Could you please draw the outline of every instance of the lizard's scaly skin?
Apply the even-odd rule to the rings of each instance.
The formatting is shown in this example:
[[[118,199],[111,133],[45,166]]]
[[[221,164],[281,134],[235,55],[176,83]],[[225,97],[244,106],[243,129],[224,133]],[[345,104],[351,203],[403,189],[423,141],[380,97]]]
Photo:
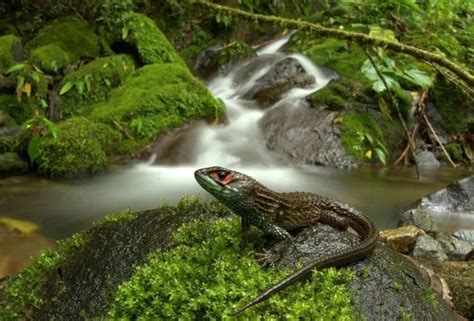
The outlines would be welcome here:
[[[362,240],[357,246],[342,251],[324,259],[314,261],[293,273],[261,294],[253,300],[238,310],[234,314],[238,314],[250,307],[266,299],[273,294],[285,288],[309,274],[313,268],[319,268],[343,265],[366,257],[371,254],[377,242],[377,232],[373,222],[361,213],[342,203],[316,194],[304,192],[279,193],[271,190],[249,176],[232,170],[216,166],[197,170],[195,174],[195,178],[201,186],[241,218],[242,230],[246,234],[251,224],[279,239],[288,239],[292,236],[287,232],[297,228],[311,225],[317,222],[330,225],[339,229],[353,228],[361,236]]]

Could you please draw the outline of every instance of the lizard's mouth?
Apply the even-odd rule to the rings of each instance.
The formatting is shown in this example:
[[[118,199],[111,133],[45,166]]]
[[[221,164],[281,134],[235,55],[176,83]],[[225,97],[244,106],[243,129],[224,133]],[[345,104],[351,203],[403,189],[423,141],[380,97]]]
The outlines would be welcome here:
[[[214,192],[219,192],[222,188],[217,182],[205,173],[202,172],[202,170],[196,170],[194,174],[196,180],[204,189],[212,194],[216,193]]]

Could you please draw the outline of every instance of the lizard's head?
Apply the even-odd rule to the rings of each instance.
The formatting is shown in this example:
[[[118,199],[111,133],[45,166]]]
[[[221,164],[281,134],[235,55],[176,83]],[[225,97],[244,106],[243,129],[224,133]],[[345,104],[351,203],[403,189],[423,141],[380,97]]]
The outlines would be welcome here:
[[[228,169],[221,167],[216,166],[212,167],[204,168],[195,171],[195,177],[198,183],[207,191],[219,200],[226,202],[230,201],[235,202],[235,201],[246,197],[252,191],[256,181],[252,178],[244,174]]]

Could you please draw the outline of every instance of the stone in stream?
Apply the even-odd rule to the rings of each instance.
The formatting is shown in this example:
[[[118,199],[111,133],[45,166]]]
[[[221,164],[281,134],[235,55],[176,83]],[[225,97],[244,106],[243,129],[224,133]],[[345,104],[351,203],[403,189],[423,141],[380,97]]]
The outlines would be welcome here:
[[[429,211],[421,209],[414,209],[406,211],[402,214],[400,219],[399,226],[413,225],[423,230],[427,233],[434,234],[438,229],[437,223],[435,219],[434,219]]]
[[[111,319],[110,308],[115,305],[115,316],[121,315],[126,319],[159,319],[162,312],[179,316],[182,309],[193,307],[188,318],[201,319],[204,313],[218,318],[249,299],[245,291],[254,284],[261,284],[261,278],[272,271],[260,270],[255,267],[252,273],[241,275],[252,258],[251,253],[265,248],[269,250],[278,245],[267,241],[256,231],[252,232],[252,244],[242,244],[238,219],[221,206],[213,202],[182,202],[175,207],[168,207],[137,213],[126,212],[121,216],[109,217],[105,222],[62,243],[56,253],[49,254],[33,266],[16,277],[12,277],[0,283],[0,306],[5,307],[0,312],[0,317],[13,316],[17,319],[27,318],[35,320],[68,319]],[[292,316],[307,305],[310,312],[323,303],[323,308],[336,311],[342,307],[347,307],[356,319],[375,320],[394,320],[409,316],[415,320],[456,320],[457,314],[428,287],[428,283],[410,261],[380,243],[370,257],[338,270],[325,269],[314,274],[310,282],[296,284],[264,303],[257,306],[246,312],[248,318],[274,315],[275,310],[299,304],[297,308],[285,312]],[[353,233],[342,232],[324,224],[316,224],[295,233],[293,241],[276,263],[277,267],[293,268],[297,264],[303,264],[324,254],[331,255],[342,249],[349,248],[360,241]],[[196,269],[212,275],[212,282],[220,280],[221,274],[235,268],[227,265],[219,254],[232,245],[228,260],[238,255],[242,265],[236,267],[237,276],[228,276],[223,287],[218,288],[218,295],[206,291],[207,284],[188,278],[195,273],[180,265],[174,267],[172,277],[163,274],[157,268],[162,260],[151,258],[179,248],[188,255],[207,242],[213,244],[234,234],[238,243],[211,247],[215,259],[202,258],[203,252],[197,252],[201,266]],[[158,286],[168,280],[178,296],[196,288],[202,294],[197,302],[185,294],[177,305],[169,305],[164,297],[157,297]],[[289,298],[292,293],[306,289],[314,294],[315,286],[320,288],[315,302],[307,302],[307,296]],[[191,222],[197,223],[193,230],[185,229],[186,239],[175,239],[173,235],[177,229]],[[344,284],[344,293],[325,288],[326,281],[332,284],[335,280],[338,285]],[[123,285],[122,293],[128,293],[126,298],[117,301],[117,287]],[[338,280],[338,275],[349,271],[354,274],[350,278]],[[207,237],[207,233],[218,228],[218,237]],[[337,299],[351,295],[351,303]],[[215,305],[224,295],[229,301],[222,302]],[[250,247],[248,254],[243,253],[242,247]],[[327,297],[318,296],[323,291]],[[259,280],[253,276],[257,272]],[[205,243],[201,240],[204,233]]]
[[[457,238],[446,233],[437,233],[436,240],[440,243],[448,257],[449,260],[457,261],[461,261],[468,260],[474,257],[474,246],[470,243],[466,241]]]
[[[461,240],[466,241],[470,243],[474,246],[474,230],[462,229],[453,233],[453,236]]]
[[[415,156],[416,160],[417,163],[419,167],[427,167],[432,168],[441,166],[440,165],[440,163],[432,152],[428,151],[418,151]]]
[[[447,260],[448,258],[441,245],[439,242],[429,235],[422,235],[417,238],[413,251],[413,256],[418,257],[426,258],[427,259],[431,259],[435,261],[440,262]]]
[[[417,237],[426,233],[423,230],[413,225],[408,225],[392,229],[388,229],[380,231],[379,234],[380,239],[385,242],[388,246],[398,252],[403,253],[409,253],[413,248],[416,242]]]

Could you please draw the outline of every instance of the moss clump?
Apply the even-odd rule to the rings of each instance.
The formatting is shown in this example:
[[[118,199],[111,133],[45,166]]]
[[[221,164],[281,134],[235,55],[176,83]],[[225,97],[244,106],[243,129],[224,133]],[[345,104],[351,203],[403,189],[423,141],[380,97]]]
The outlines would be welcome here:
[[[366,155],[369,150],[373,150],[377,145],[377,141],[384,145],[384,138],[381,130],[374,118],[366,114],[354,114],[344,113],[336,120],[341,130],[341,143],[343,144],[345,151],[359,161],[363,161],[367,159]],[[370,135],[374,141],[371,143],[366,134]]]
[[[65,17],[57,20],[41,30],[35,38],[27,45],[27,49],[31,51],[33,57],[42,66],[50,67],[52,59],[48,54],[54,54],[54,58],[59,60],[55,64],[61,63],[65,65],[73,63],[81,58],[87,57],[92,58],[100,55],[100,45],[99,39],[81,20],[71,17]],[[62,51],[58,51],[58,46]]]
[[[18,174],[26,172],[28,169],[28,163],[22,159],[15,153],[9,152],[5,152],[7,153],[0,154],[0,175],[5,174]]]
[[[177,53],[174,48],[152,20],[144,15],[136,13],[126,15],[125,30],[127,30],[127,36],[125,37],[125,41],[135,47],[138,51],[140,59],[143,64],[166,63],[176,63],[184,66],[185,64],[181,57]]]
[[[28,143],[29,135],[27,131],[22,129],[18,127],[14,127],[12,128],[0,129],[0,153],[10,152],[19,153],[23,152],[26,148]]]
[[[8,35],[0,37],[0,74],[6,71],[13,65],[18,62],[15,58],[14,51],[14,46],[20,43],[20,39],[13,35]]]
[[[57,44],[50,44],[38,47],[32,50],[30,55],[32,63],[40,68],[44,71],[48,73],[55,73],[59,71],[71,63],[72,61],[68,53]]]
[[[122,145],[121,152],[126,152],[141,147],[155,139],[170,129],[177,127],[193,119],[200,118],[214,118],[225,114],[222,106],[198,80],[194,78],[187,68],[179,64],[153,64],[141,68],[132,73],[122,85],[110,92],[110,97],[107,101],[94,105],[91,115],[92,119],[120,128],[134,138]]]
[[[253,257],[251,244],[242,242],[238,218],[214,220],[202,219],[196,220],[181,227],[174,235],[175,247],[164,253],[158,252],[151,254],[147,263],[137,268],[131,279],[120,286],[116,295],[115,301],[107,314],[107,318],[129,320],[136,319],[140,320],[191,319],[207,320],[214,319],[235,319],[228,314],[271,284],[286,275],[289,271],[279,271],[275,269],[265,270],[257,264]],[[265,319],[285,317],[294,320],[303,319],[352,320],[351,295],[345,285],[351,280],[353,274],[346,269],[337,270],[332,268],[315,272],[309,282],[288,289],[271,298],[263,304],[246,311],[239,319]]]
[[[74,72],[66,76],[59,85],[60,89],[68,85],[73,87],[63,95],[63,105],[64,115],[68,117],[89,111],[92,104],[106,100],[111,89],[118,87],[135,68],[135,66],[132,58],[126,55],[117,55],[108,57],[98,58],[87,64],[82,66]]]
[[[38,167],[38,171],[43,174],[54,176],[63,176],[74,177],[95,174],[104,168],[106,163],[106,155],[114,150],[117,145],[120,141],[120,134],[103,124],[99,124],[84,118],[79,117],[69,119],[57,125],[57,138],[48,137],[43,139],[40,144],[37,161]]]
[[[63,241],[58,242],[56,250],[43,252],[40,256],[34,259],[33,263],[16,275],[7,279],[2,285],[3,290],[0,293],[0,319],[6,321],[23,319],[25,315],[25,311],[30,311],[41,306],[43,303],[40,293],[41,287],[48,276],[61,262],[63,262],[72,249],[81,247],[86,241],[85,237],[81,234],[76,234],[71,237]]]
[[[199,28],[199,30],[195,32],[191,41],[185,48],[179,51],[179,55],[188,63],[198,55],[215,43],[216,40],[207,32]]]

